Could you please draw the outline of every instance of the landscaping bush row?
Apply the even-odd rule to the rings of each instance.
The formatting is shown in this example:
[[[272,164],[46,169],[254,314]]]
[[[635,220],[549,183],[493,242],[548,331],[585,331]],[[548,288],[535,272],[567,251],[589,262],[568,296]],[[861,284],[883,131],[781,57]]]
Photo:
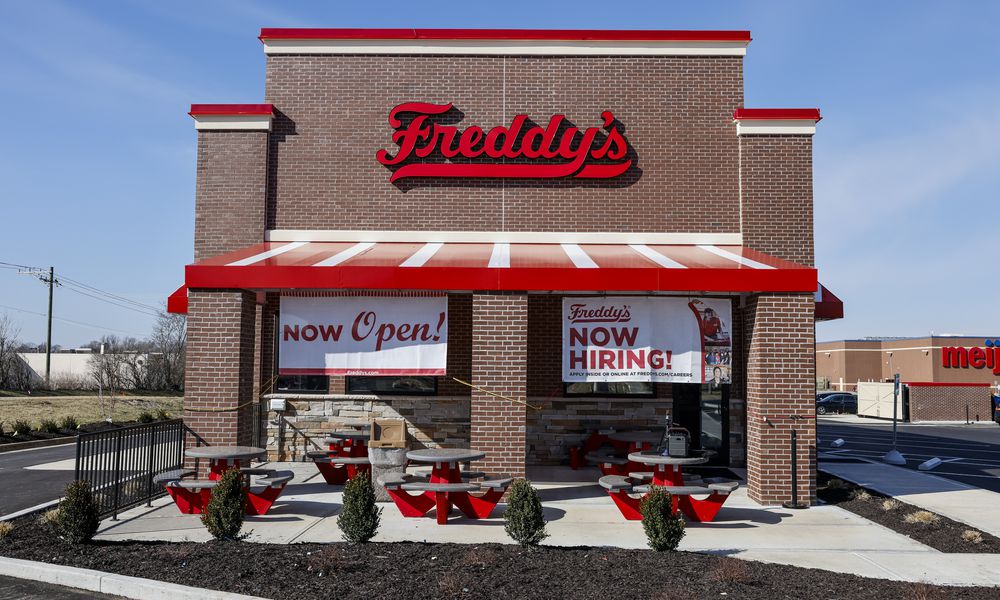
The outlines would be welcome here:
[[[236,541],[244,539],[247,534],[241,532],[245,517],[247,493],[240,470],[233,469],[225,472],[211,492],[211,498],[200,519],[213,537],[221,541]],[[72,544],[88,543],[96,533],[99,525],[98,509],[88,482],[76,481],[67,486],[65,496],[57,508],[44,514],[42,520],[49,529],[62,540]],[[345,484],[343,506],[337,520],[344,540],[353,544],[366,543],[376,536],[381,520],[381,509],[377,504],[369,473],[361,472]],[[504,518],[506,533],[517,543],[526,547],[538,546],[547,536],[543,508],[537,492],[527,480],[519,479],[511,486]],[[654,485],[640,506],[649,547],[657,551],[674,551],[685,534],[683,517],[673,511],[670,494]]]
[[[8,422],[0,421],[0,438],[11,438],[10,441],[25,441],[39,434],[56,435],[54,434],[73,435],[88,425],[103,425],[103,422],[85,424],[81,424],[75,416],[66,416],[57,421],[46,418],[33,425],[25,419],[18,419]],[[135,421],[142,424],[171,419],[172,415],[163,408],[152,411],[142,411]]]
[[[953,553],[1000,553],[1000,539],[991,535],[931,512],[840,479],[821,471],[818,475],[817,494],[820,499],[829,504],[834,504],[942,552]]]

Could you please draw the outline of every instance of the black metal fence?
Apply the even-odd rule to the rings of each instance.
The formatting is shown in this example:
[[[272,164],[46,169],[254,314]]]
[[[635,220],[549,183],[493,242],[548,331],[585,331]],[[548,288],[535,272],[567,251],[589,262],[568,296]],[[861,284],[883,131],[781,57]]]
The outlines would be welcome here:
[[[110,515],[116,519],[120,511],[150,500],[165,493],[164,488],[153,484],[153,477],[162,472],[181,468],[184,460],[185,428],[182,419],[165,421],[124,427],[112,430],[80,434],[77,439],[75,479],[89,481],[102,518]]]

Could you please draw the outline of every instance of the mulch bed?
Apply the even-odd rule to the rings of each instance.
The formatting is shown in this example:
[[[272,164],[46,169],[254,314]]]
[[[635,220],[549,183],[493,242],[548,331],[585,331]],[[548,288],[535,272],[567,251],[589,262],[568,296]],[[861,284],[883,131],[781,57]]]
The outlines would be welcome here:
[[[882,505],[889,497],[871,490],[865,490],[871,498],[863,499],[857,497],[857,493],[864,488],[845,480],[842,487],[832,487],[829,482],[837,478],[819,470],[817,482],[817,494],[820,499],[829,504],[833,504],[895,531],[942,552],[949,553],[1000,553],[1000,539],[985,532],[980,531],[982,543],[973,543],[962,539],[962,533],[971,530],[979,531],[972,527],[940,515],[936,523],[932,524],[905,522],[904,516],[924,509],[897,500],[899,507],[889,511],[883,509]],[[983,510],[995,510],[997,507],[983,507]]]
[[[685,552],[660,553],[644,550],[577,548],[541,548],[533,551],[500,544],[477,545],[402,543],[373,543],[356,546],[341,544],[255,544],[244,542],[219,543],[109,542],[74,547],[60,542],[39,525],[35,516],[17,520],[14,531],[0,545],[0,555],[111,572],[269,598],[321,599],[334,598],[414,598],[453,597],[503,599],[566,597],[603,600],[620,597],[675,599],[727,597],[768,600],[808,598],[883,599],[892,598],[1000,598],[999,588],[954,588],[897,582]]]

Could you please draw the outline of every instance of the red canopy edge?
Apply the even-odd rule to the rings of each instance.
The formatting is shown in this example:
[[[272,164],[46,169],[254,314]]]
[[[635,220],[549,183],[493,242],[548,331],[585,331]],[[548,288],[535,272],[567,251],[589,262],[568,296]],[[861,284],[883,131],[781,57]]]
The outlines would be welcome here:
[[[821,284],[818,284],[816,297],[815,318],[818,321],[826,321],[840,319],[844,317],[844,305],[842,300]]]
[[[188,296],[187,298],[188,285],[182,285],[169,296],[167,302],[167,312],[174,314],[188,314]]]

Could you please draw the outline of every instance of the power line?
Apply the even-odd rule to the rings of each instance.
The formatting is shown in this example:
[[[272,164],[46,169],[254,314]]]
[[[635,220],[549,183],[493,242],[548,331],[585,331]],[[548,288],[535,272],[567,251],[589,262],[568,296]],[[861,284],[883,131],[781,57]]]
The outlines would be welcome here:
[[[67,289],[81,295],[122,308],[128,310],[149,316],[158,317],[160,312],[150,308],[140,308],[116,302],[112,300],[91,294],[70,284],[63,283]]]
[[[133,336],[142,337],[142,335],[131,332],[93,324],[76,321],[58,317],[52,317],[56,320],[67,323],[99,330],[111,331]],[[42,317],[48,317],[45,313],[36,312],[16,307],[4,305],[0,305],[1,308]]]
[[[157,307],[133,300],[129,298],[112,293],[61,275],[61,280],[96,293],[103,295],[115,300],[135,305],[159,313],[161,309]]]

